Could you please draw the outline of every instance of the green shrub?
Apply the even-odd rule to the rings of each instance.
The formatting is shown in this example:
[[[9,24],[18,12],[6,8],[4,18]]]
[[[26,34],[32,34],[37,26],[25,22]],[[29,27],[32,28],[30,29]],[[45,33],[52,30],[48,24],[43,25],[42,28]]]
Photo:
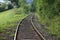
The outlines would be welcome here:
[[[37,5],[36,6],[38,15],[39,13],[40,19],[39,17],[40,23],[41,23],[49,27],[47,28],[49,29],[51,34],[54,34],[60,37],[60,0],[37,0]]]
[[[24,9],[21,7],[19,8],[17,10],[17,8],[14,10],[16,14],[19,14],[24,13]]]

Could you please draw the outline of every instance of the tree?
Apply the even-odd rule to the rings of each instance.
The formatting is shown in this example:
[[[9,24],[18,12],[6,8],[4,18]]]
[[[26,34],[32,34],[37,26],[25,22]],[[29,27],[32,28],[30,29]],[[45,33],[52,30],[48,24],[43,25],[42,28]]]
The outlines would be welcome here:
[[[20,1],[18,0],[8,0],[12,2],[12,3],[15,2],[17,6],[19,6],[18,2]]]
[[[37,0],[33,0],[32,4],[31,5],[31,12],[36,12],[36,4]]]
[[[29,13],[30,7],[27,3],[26,0],[19,0],[19,6],[23,8],[25,13]]]

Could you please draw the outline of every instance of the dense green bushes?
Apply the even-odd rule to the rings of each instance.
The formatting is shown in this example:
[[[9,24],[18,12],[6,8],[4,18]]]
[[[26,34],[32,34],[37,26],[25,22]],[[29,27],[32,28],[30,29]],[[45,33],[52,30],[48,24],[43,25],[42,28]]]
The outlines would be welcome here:
[[[6,4],[2,3],[0,6],[0,11],[2,11],[6,6]]]
[[[52,17],[60,15],[59,14],[60,8],[59,4],[60,6],[60,2],[57,0],[38,0],[37,3],[37,9],[39,12],[37,13],[41,13],[41,17],[43,15],[49,17],[47,18],[52,18]]]
[[[4,3],[0,4],[0,12],[8,9],[12,9],[13,8],[12,4],[9,4]]]
[[[30,7],[26,2],[26,0],[19,0],[18,4],[20,8],[21,7],[23,9],[24,13],[29,13],[30,9]]]
[[[31,12],[36,12],[36,1],[38,0],[34,0],[32,4],[31,5],[31,10],[30,8]]]
[[[40,21],[41,23],[46,25],[47,27],[48,25],[48,29],[50,30],[50,33],[60,36],[60,30],[59,32],[60,28],[60,22],[59,24],[60,20],[60,0],[37,0],[37,6],[36,4],[37,12],[38,13],[40,17]]]

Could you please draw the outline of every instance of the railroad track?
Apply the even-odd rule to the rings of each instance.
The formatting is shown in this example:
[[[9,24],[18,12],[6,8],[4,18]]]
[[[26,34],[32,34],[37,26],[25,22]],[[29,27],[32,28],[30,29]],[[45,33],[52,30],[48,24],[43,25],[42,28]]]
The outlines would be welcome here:
[[[29,16],[25,18],[20,22],[19,23],[17,27],[15,35],[14,40],[46,40],[42,35],[37,29],[34,25],[32,19],[33,21],[33,15],[29,15]]]

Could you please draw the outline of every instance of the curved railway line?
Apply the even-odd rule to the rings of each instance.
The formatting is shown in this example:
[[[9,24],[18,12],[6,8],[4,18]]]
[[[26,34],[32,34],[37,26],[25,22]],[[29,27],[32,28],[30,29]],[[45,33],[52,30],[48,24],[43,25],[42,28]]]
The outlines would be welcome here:
[[[33,21],[33,16],[35,15],[30,14],[32,15],[30,15],[25,18],[20,22],[19,22],[15,33],[14,40],[46,40],[44,37],[37,29],[34,25],[32,19]]]

